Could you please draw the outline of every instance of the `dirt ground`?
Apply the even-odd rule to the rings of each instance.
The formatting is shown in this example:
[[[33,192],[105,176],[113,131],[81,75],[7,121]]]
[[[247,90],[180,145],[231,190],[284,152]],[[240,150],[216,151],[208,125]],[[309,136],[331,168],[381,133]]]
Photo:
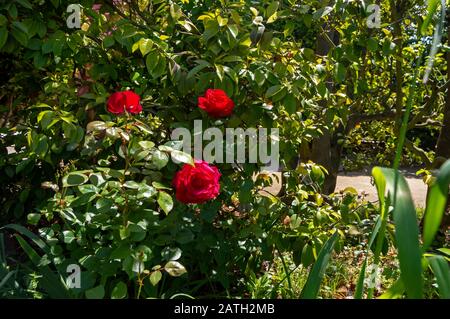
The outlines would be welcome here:
[[[342,190],[350,186],[355,188],[360,193],[364,191],[367,195],[367,201],[377,201],[378,199],[376,189],[374,185],[372,185],[372,178],[369,172],[365,171],[346,173],[347,174],[341,173],[338,177],[336,191]],[[415,176],[415,170],[411,169],[406,170],[401,170],[405,177],[410,188],[413,199],[417,207],[425,207],[427,190],[427,187],[420,176]]]
[[[337,179],[336,193],[348,187],[352,187],[356,189],[360,195],[363,191],[367,200],[373,202],[378,200],[376,189],[372,182],[371,169],[366,169],[366,170],[354,172],[340,173]],[[405,176],[411,191],[414,202],[417,207],[424,207],[426,201],[427,187],[420,176],[416,176],[416,169],[405,169],[400,172]],[[277,183],[278,178],[274,178],[275,182],[271,187],[265,189],[272,194],[277,194],[281,188],[281,184]],[[280,173],[274,173],[279,176],[280,176]]]

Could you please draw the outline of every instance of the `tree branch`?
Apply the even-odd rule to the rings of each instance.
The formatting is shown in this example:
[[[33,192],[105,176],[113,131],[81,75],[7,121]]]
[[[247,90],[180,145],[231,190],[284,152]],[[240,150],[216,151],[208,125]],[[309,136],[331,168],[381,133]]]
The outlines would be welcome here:
[[[408,139],[405,139],[405,143],[404,145],[406,148],[407,149],[414,154],[420,157],[426,166],[426,167],[430,167],[431,163],[430,158],[429,160],[428,156],[424,150],[416,146],[413,142]]]

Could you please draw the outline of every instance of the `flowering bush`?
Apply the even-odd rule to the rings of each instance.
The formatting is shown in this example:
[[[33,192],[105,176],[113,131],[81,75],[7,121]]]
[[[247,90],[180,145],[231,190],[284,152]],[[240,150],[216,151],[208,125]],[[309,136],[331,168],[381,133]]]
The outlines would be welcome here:
[[[137,94],[132,91],[125,91],[121,92],[116,92],[111,95],[108,99],[107,103],[107,107],[108,111],[114,114],[118,114],[119,115],[124,113],[125,111],[133,114],[137,114],[142,111],[142,107],[140,103],[140,98]]]
[[[234,107],[234,103],[226,94],[223,90],[219,89],[208,89],[206,92],[204,98],[203,96],[198,98],[198,106],[205,111],[212,117],[218,118],[222,117],[226,117],[231,115]]]
[[[203,203],[216,197],[219,193],[220,187],[219,180],[221,175],[217,168],[208,164],[207,162],[195,160],[194,165],[185,164],[181,170],[175,174],[173,182],[176,192],[176,198],[181,202],[186,204],[199,203]]]
[[[66,23],[68,1],[32,1],[22,0],[0,5],[0,55],[12,63],[0,66],[8,82],[1,86],[2,116],[0,134],[2,147],[11,150],[0,157],[1,218],[43,277],[38,286],[51,297],[121,298],[130,297],[168,297],[181,292],[197,296],[242,294],[241,279],[257,276],[277,256],[289,253],[297,265],[311,266],[332,234],[338,251],[361,216],[354,189],[347,189],[342,195],[330,196],[329,178],[336,175],[340,156],[346,135],[361,118],[377,118],[371,111],[383,111],[395,98],[383,95],[392,81],[392,63],[383,61],[400,56],[395,43],[401,37],[386,29],[375,37],[369,30],[357,29],[355,25],[363,25],[367,15],[356,2],[338,2],[332,7],[320,5],[318,1],[259,2],[241,1],[105,1],[100,5],[84,0],[80,27],[71,29]],[[221,163],[208,162],[182,151],[183,142],[169,137],[176,128],[184,128],[195,134],[194,120],[222,135],[228,128],[279,128],[281,138],[271,135],[267,138],[279,145],[283,184],[280,194],[275,196],[262,189],[271,184],[271,176],[259,170],[267,163],[250,161]],[[81,268],[81,285],[72,289],[62,286],[56,272],[66,280],[68,268],[74,265]],[[324,40],[322,28],[331,26],[339,30],[340,44]],[[409,48],[400,59],[408,74],[413,63],[405,63],[416,50]],[[366,109],[362,103],[367,99],[372,107]],[[243,140],[231,142],[232,150]]]

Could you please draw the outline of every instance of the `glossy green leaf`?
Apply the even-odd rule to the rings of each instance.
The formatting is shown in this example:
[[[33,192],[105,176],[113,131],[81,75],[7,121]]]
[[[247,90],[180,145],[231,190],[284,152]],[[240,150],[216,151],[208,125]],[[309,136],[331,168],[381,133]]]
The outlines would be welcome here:
[[[435,255],[431,257],[428,257],[428,261],[433,272],[436,278],[440,294],[440,299],[450,299],[450,267],[448,261],[442,256]]]
[[[171,211],[173,207],[173,200],[171,196],[167,193],[163,191],[159,191],[157,201],[159,205],[167,215]]]
[[[81,185],[87,182],[89,178],[88,177],[86,174],[84,174],[76,172],[72,172],[65,176],[64,176],[62,181],[63,183],[63,187],[69,187],[74,186]]]
[[[150,275],[149,279],[152,285],[155,286],[157,285],[162,278],[162,274],[161,271],[155,271]]]
[[[168,262],[165,264],[164,269],[170,276],[177,277],[178,277],[186,273],[187,271],[185,267],[180,263],[177,261],[172,260]]]
[[[434,182],[429,189],[426,207],[424,216],[423,239],[423,250],[426,251],[433,241],[441,223],[446,207],[449,190],[450,180],[450,160],[449,160],[443,164]]]
[[[125,283],[121,281],[120,282],[116,284],[112,291],[111,295],[111,299],[123,299],[127,297],[127,287]]]
[[[307,280],[301,294],[301,299],[315,299],[319,291],[320,286],[327,267],[336,242],[338,238],[338,232],[336,231],[327,241],[324,245],[320,251],[319,255],[310,272]]]
[[[85,294],[87,299],[103,299],[105,294],[105,290],[103,285],[99,285],[86,291]]]
[[[393,206],[393,217],[395,225],[396,242],[398,251],[398,257],[400,262],[401,278],[409,298],[422,298],[423,294],[423,285],[421,261],[421,250],[419,244],[419,234],[416,211],[412,199],[409,187],[404,177],[399,172],[396,177],[395,169],[375,167],[372,172],[378,190],[378,194],[380,198],[385,196],[384,188],[390,198],[390,202]]]

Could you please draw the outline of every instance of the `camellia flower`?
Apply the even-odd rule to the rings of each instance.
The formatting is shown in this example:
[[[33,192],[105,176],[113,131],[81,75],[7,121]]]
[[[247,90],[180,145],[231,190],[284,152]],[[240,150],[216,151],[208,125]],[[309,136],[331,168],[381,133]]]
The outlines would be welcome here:
[[[185,204],[198,203],[203,203],[218,196],[220,189],[219,181],[221,174],[217,168],[204,161],[195,160],[194,166],[187,164],[183,165],[182,169],[176,173],[173,182],[176,192],[176,199]]]
[[[223,90],[219,89],[208,89],[204,96],[198,98],[198,107],[202,109],[207,112],[209,116],[216,118],[227,117],[231,114],[235,106],[233,100],[230,99]]]
[[[125,109],[128,113],[137,114],[142,111],[142,107],[140,103],[140,96],[132,91],[122,91],[120,92],[116,92],[111,95],[108,99],[107,103],[107,107],[108,111],[114,114],[120,115],[120,114],[124,113]]]

